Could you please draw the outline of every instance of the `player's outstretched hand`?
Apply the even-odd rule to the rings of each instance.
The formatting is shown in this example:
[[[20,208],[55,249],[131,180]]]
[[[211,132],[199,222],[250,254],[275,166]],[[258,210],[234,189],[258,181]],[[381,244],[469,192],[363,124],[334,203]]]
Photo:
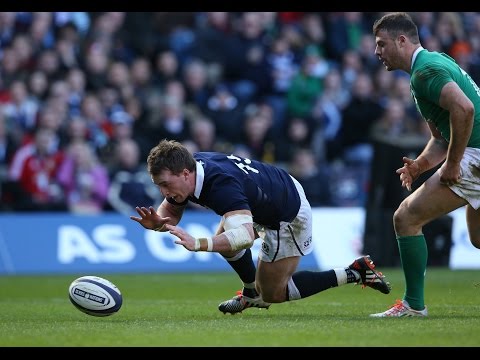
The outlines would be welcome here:
[[[169,220],[170,222],[170,217],[162,217],[158,215],[154,207],[150,206],[149,208],[143,207],[137,207],[135,208],[140,217],[130,216],[130,219],[137,222],[147,229],[153,229],[151,230],[160,229],[157,231],[166,231],[164,224],[165,225]]]

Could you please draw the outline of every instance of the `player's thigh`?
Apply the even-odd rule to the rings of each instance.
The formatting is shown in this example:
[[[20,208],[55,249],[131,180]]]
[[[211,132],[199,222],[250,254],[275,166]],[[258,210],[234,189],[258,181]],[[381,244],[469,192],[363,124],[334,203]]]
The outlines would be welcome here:
[[[407,224],[420,227],[437,218],[465,205],[467,202],[456,194],[447,186],[440,183],[438,171],[436,172],[416,190],[405,199],[404,199],[395,213],[394,219],[396,227]]]
[[[286,288],[289,280],[297,268],[301,257],[299,256],[280,259],[274,262],[267,262],[260,260],[258,261],[256,279],[257,288],[260,292],[265,300],[274,298],[279,302],[286,301]]]
[[[480,249],[480,209],[475,210],[471,205],[467,205],[466,210],[466,219],[468,231],[471,243],[475,247]]]

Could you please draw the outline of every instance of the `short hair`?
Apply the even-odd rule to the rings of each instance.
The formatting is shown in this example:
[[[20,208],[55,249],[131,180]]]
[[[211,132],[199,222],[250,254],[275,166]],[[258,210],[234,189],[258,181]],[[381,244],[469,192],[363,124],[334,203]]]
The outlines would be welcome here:
[[[378,32],[382,31],[386,31],[390,36],[395,38],[402,34],[407,36],[410,41],[414,44],[420,43],[418,32],[418,28],[412,19],[410,15],[404,12],[393,12],[385,15],[375,21],[373,25],[373,34],[376,36]]]
[[[147,167],[150,175],[155,176],[164,170],[169,170],[176,175],[180,174],[185,168],[192,172],[196,167],[196,161],[193,156],[186,147],[179,142],[172,140],[162,139],[156,146],[151,149],[147,158]]]

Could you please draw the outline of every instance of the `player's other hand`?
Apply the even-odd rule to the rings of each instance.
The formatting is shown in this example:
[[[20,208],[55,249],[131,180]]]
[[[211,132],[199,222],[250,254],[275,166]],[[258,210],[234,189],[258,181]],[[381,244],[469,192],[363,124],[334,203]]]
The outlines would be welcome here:
[[[174,240],[175,244],[181,245],[185,247],[187,250],[192,251],[196,251],[195,249],[196,239],[181,228],[177,226],[167,224],[166,226],[165,224],[166,229],[173,235],[179,238],[177,239],[179,240]]]
[[[440,179],[440,183],[449,186],[459,183],[461,179],[461,172],[460,163],[455,163],[450,161],[446,161],[441,167],[439,170]]]
[[[404,166],[396,170],[396,173],[399,174],[402,187],[406,188],[409,191],[411,191],[411,186],[413,182],[417,179],[420,174],[420,169],[418,163],[414,160],[407,157],[402,158]]]

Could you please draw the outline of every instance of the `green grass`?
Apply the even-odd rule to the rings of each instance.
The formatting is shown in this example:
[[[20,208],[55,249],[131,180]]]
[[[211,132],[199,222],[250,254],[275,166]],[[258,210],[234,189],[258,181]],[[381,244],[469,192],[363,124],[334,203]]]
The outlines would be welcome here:
[[[217,310],[218,303],[232,296],[241,287],[238,279],[234,273],[207,274],[95,274],[113,281],[122,291],[124,302],[119,312],[109,317],[93,317],[80,312],[68,301],[68,286],[76,276],[12,276],[0,277],[0,346],[5,347],[197,347],[368,347],[376,346],[417,347],[459,347],[480,346],[480,271],[430,268],[427,275],[426,300],[429,310],[429,318],[376,319],[367,317],[369,313],[383,311],[403,294],[404,278],[400,269],[382,269],[393,285],[392,294],[386,295],[361,286],[348,285],[331,289],[303,300],[272,305],[269,310],[249,309],[238,315],[225,315]]]

